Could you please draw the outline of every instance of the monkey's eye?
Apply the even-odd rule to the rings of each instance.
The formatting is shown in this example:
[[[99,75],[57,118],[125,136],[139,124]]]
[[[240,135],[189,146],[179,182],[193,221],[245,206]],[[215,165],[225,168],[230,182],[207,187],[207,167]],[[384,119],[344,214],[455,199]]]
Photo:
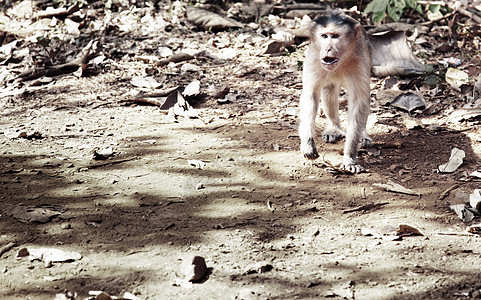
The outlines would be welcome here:
[[[337,39],[341,37],[340,36],[339,34],[333,34],[332,37],[333,39]]]
[[[329,36],[326,34],[321,34],[321,36],[324,40],[325,39]]]

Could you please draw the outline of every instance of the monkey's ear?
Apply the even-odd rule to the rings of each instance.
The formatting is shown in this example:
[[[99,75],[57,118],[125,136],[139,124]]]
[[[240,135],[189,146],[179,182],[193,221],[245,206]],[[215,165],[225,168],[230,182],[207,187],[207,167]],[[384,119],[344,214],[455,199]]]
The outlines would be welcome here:
[[[300,23],[300,28],[311,38],[313,37],[317,23],[307,15],[306,16],[305,14]]]
[[[361,37],[361,33],[362,29],[361,28],[361,24],[358,23],[354,29],[356,39],[359,39]]]
[[[304,16],[301,21],[300,26],[302,28],[310,28],[314,26],[315,24],[315,23],[308,15],[304,15]]]

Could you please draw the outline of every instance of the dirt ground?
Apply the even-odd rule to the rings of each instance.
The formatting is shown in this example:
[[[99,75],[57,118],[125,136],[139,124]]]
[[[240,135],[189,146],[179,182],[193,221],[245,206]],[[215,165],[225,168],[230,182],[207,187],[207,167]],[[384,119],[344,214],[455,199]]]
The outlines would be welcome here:
[[[192,103],[199,118],[174,117],[158,107],[124,102],[139,92],[130,83],[131,76],[144,74],[151,65],[137,61],[133,53],[120,53],[106,69],[93,71],[80,79],[72,75],[58,76],[45,87],[31,87],[21,95],[1,98],[0,139],[0,247],[14,241],[15,246],[0,256],[0,299],[54,299],[55,295],[67,291],[78,294],[77,299],[84,299],[91,290],[119,296],[128,291],[143,299],[462,299],[481,298],[479,267],[481,263],[481,238],[464,233],[466,226],[448,206],[461,202],[455,196],[460,190],[470,195],[479,183],[466,175],[480,169],[479,126],[448,122],[445,114],[419,114],[414,116],[425,124],[424,128],[409,130],[402,124],[408,113],[380,105],[373,95],[369,131],[379,152],[360,150],[360,161],[369,171],[356,175],[332,174],[322,161],[340,164],[343,141],[324,145],[318,136],[317,142],[321,158],[314,162],[306,161],[299,152],[298,120],[294,113],[302,87],[298,62],[302,60],[303,50],[284,56],[258,56],[247,45],[232,56],[221,60],[201,59],[189,61],[198,68],[180,69],[185,63],[172,64],[153,75],[166,86],[184,85],[199,79],[204,95]],[[148,42],[154,48],[173,38],[189,40],[191,48],[206,49],[219,57],[224,52],[212,40],[235,40],[237,33],[192,33],[185,36],[151,37]],[[48,247],[81,253],[82,258],[73,262],[46,264],[16,257],[19,249]],[[192,254],[204,257],[209,271],[201,283],[179,285],[177,280],[182,259]],[[437,167],[447,161],[453,147],[465,150],[466,156],[459,170],[449,174],[437,173]],[[54,214],[39,222],[20,218],[19,209],[43,209]],[[414,191],[421,196],[389,192],[372,186],[390,180]],[[391,235],[403,223],[419,229],[425,235],[396,238]],[[236,100],[221,104],[210,95],[227,85]],[[105,160],[92,160],[93,150],[111,147],[115,154]],[[10,138],[8,132],[13,131],[39,131],[34,138]],[[202,169],[190,164],[188,160],[199,160],[205,163]],[[347,109],[343,101],[341,116],[344,123]],[[366,235],[368,229],[382,234]],[[319,129],[326,123],[320,118]],[[145,41],[131,40],[132,45]],[[372,78],[373,88],[379,79]]]

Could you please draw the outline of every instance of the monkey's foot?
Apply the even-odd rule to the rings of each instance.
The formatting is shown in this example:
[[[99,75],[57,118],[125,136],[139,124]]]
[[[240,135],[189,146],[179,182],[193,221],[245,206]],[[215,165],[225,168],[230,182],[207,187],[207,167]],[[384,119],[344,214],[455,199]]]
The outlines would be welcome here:
[[[338,140],[344,136],[345,136],[345,133],[343,131],[336,127],[330,127],[328,128],[327,128],[323,131],[322,136],[323,141],[327,143],[332,143]]]
[[[309,138],[306,142],[301,142],[301,146],[300,149],[302,154],[308,159],[313,160],[318,158],[319,156],[313,138]]]
[[[347,171],[351,173],[360,173],[366,170],[358,163],[356,159],[353,159],[348,157],[344,159],[344,162],[345,163],[341,164],[340,169],[343,170]]]

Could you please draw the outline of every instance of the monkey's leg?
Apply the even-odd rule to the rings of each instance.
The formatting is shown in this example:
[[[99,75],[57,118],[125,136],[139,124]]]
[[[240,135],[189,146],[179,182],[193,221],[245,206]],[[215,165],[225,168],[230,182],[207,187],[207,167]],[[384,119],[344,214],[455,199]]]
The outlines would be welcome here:
[[[315,120],[318,113],[319,101],[319,93],[315,91],[315,89],[308,86],[305,86],[301,94],[300,103],[300,110],[299,115],[300,117],[299,134],[301,142],[300,148],[301,152],[306,158],[311,159],[315,159],[319,157],[313,138],[315,134]]]
[[[328,125],[324,131],[323,130],[322,138],[324,142],[330,143],[334,142],[344,136],[345,134],[341,128],[339,116],[339,103],[338,98],[340,90],[339,86],[334,84],[330,84],[322,89],[321,94],[322,103],[323,107],[323,111],[326,116],[328,120]]]
[[[357,156],[359,145],[362,139],[364,143],[370,143],[370,138],[366,132],[366,124],[370,109],[369,96],[369,89],[365,87],[364,91],[350,93],[348,113],[348,124],[347,128],[343,162],[341,168],[349,171],[353,173],[359,173],[365,169],[358,163]]]

